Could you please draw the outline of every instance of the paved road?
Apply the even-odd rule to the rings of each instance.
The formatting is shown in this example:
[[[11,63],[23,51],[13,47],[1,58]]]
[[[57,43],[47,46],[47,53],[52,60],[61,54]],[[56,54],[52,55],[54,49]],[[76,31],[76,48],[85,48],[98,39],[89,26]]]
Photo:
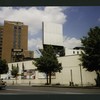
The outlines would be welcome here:
[[[8,94],[14,95],[19,94],[17,95],[24,94],[100,94],[100,89],[96,88],[98,89],[92,89],[94,88],[89,89],[83,88],[65,88],[51,87],[38,87],[24,86],[7,86],[5,90],[0,90],[0,94],[6,94],[10,95]]]

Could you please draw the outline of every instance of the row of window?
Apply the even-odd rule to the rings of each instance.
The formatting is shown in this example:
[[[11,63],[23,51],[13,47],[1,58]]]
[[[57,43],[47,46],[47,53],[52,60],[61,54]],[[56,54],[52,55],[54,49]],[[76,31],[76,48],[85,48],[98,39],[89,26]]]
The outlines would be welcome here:
[[[78,51],[73,51],[73,54],[80,54],[82,52]]]
[[[18,29],[21,30],[21,26],[14,26],[14,29]]]
[[[22,30],[21,26],[14,26],[14,41],[13,45],[14,43],[13,47],[16,48],[16,47],[20,48],[21,42],[21,28]]]

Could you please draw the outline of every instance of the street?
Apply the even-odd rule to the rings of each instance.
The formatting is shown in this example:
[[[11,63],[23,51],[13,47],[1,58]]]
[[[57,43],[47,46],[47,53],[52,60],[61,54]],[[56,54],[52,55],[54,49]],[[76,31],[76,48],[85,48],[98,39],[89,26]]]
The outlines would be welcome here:
[[[95,89],[97,88],[89,88],[91,89],[87,88],[63,88],[59,87],[61,88],[57,87],[39,87],[25,86],[7,86],[6,89],[0,90],[0,96],[1,94],[4,95],[2,94],[6,95],[4,94],[10,95],[14,95],[29,94],[100,94],[100,88]]]

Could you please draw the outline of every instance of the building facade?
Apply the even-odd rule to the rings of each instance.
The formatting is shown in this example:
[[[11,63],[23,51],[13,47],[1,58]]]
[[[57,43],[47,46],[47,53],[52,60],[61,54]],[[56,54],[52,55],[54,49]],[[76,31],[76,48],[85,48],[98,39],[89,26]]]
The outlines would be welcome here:
[[[84,51],[81,49],[71,49],[65,48],[65,54],[66,56],[73,55],[79,55]]]
[[[0,26],[0,60],[2,56],[2,44],[3,32],[3,26]]]
[[[28,50],[28,26],[23,24],[22,22],[8,21],[4,21],[3,31],[1,35],[2,36],[2,40],[1,38],[0,41],[2,41],[2,43],[0,42],[1,43],[0,46],[2,47],[1,54],[1,59],[5,59],[7,62],[11,62],[15,61],[17,56],[19,57],[17,58],[21,58],[18,60],[20,60],[26,55],[23,55],[25,50]]]
[[[42,30],[43,34],[42,32],[42,38],[43,48],[45,48],[49,45],[53,45],[52,46],[54,49],[55,53],[59,56],[65,56],[65,51],[63,43],[63,25],[62,24],[52,23],[48,22],[50,23],[46,22],[42,22]]]

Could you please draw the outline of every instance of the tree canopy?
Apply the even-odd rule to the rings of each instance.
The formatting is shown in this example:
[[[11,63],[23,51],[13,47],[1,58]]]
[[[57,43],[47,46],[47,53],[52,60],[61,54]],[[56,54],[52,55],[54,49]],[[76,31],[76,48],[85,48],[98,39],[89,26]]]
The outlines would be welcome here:
[[[8,65],[6,61],[7,60],[1,60],[0,58],[0,74],[4,74],[8,72]]]
[[[11,74],[12,75],[16,78],[18,75],[19,69],[17,65],[17,67],[12,65],[12,69]]]
[[[99,84],[98,86],[100,86],[100,29],[99,27],[93,27],[95,28],[91,28],[90,31],[89,31],[87,36],[82,38],[81,40],[83,47],[83,51],[84,51],[81,56],[81,59],[80,59],[82,62],[83,67],[87,69],[87,70],[93,72],[91,71],[95,71],[97,75],[96,84]]]
[[[83,65],[85,69],[86,67],[88,71],[100,71],[100,28],[98,27],[94,27],[96,28],[91,28],[89,32],[88,31],[88,36],[82,38],[81,40],[83,47],[84,54],[83,52],[82,54],[82,59],[81,57],[82,65]]]
[[[36,60],[35,64],[37,68],[37,70],[41,71],[39,72],[44,72],[47,76],[47,85],[48,83],[48,75],[49,77],[49,84],[51,84],[51,74],[54,72],[60,72],[62,69],[61,63],[59,63],[55,53],[52,46],[50,46],[52,45],[48,46],[45,48],[44,49],[41,53],[42,53],[41,57],[37,59]]]

